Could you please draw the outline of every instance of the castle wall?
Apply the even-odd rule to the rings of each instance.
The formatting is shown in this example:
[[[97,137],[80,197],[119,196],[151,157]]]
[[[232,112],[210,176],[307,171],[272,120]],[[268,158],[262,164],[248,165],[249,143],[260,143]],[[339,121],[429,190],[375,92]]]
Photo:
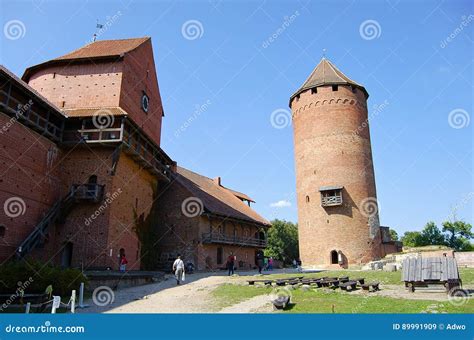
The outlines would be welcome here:
[[[5,234],[0,237],[0,261],[3,261],[15,254],[16,249],[20,244],[33,230],[36,224],[51,207],[60,195],[60,185],[58,164],[62,154],[55,144],[48,139],[40,135],[3,113],[0,113],[0,205],[0,226],[5,227]]]
[[[115,107],[119,106],[119,102],[122,79],[122,72],[123,66],[121,62],[101,62],[61,65],[52,65],[39,70],[32,74],[28,82],[28,84],[58,107],[67,109],[87,107]]]
[[[159,147],[161,139],[161,130],[163,111],[154,61],[151,40],[148,40],[134,50],[125,54],[123,65],[123,78],[120,96],[120,107],[129,113],[137,125],[143,129],[147,135],[151,137]],[[149,109],[147,113],[143,111],[141,105],[142,97],[145,92],[149,99]]]
[[[361,90],[339,85],[337,91],[333,91],[332,86],[322,86],[317,88],[317,93],[308,90],[300,94],[299,98],[292,101],[297,190],[300,253],[303,266],[329,266],[331,262],[331,250],[342,251],[344,266],[368,262],[381,256],[381,244],[378,219],[378,213],[370,214],[370,209],[376,207],[376,190],[367,117],[366,98]],[[343,205],[322,208],[319,188],[324,186],[343,186]],[[368,205],[363,202],[368,198],[372,198]]]

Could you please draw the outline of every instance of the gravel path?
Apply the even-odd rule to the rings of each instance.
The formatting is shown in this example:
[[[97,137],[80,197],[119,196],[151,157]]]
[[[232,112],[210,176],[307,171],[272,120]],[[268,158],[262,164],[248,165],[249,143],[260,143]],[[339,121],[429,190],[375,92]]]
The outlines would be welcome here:
[[[177,286],[173,276],[168,274],[163,282],[121,289],[113,292],[104,290],[102,297],[99,293],[97,301],[110,302],[113,294],[113,302],[104,306],[99,306],[91,299],[85,303],[90,307],[76,310],[80,313],[200,313],[219,312],[219,309],[215,307],[211,292],[220,285],[226,283],[242,283],[250,277],[256,274],[253,272],[239,273],[238,276],[230,277],[221,272],[215,273],[197,273],[187,276],[184,284]],[[263,298],[257,299],[251,299],[227,308],[222,312],[229,313],[244,313],[262,308],[269,301],[267,295]]]

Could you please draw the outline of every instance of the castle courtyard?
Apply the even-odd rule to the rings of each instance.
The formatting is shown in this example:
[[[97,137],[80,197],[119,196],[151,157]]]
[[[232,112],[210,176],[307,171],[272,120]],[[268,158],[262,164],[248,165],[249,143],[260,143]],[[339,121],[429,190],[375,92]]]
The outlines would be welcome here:
[[[284,289],[259,285],[249,286],[247,280],[285,278],[299,274],[291,269],[282,269],[268,275],[255,275],[255,271],[249,272],[241,272],[237,275],[229,277],[222,272],[199,273],[188,275],[185,284],[177,286],[172,275],[167,275],[165,280],[157,283],[114,291],[113,302],[104,306],[99,306],[91,300],[85,302],[90,306],[77,311],[81,313],[232,313],[402,313],[472,313],[474,309],[474,300],[470,297],[458,306],[451,304],[445,292],[440,290],[429,290],[412,293],[408,292],[403,285],[400,272],[368,271],[328,271],[304,274],[307,278],[314,277],[343,275],[355,277],[364,277],[368,280],[378,280],[381,284],[381,291],[368,293],[359,289],[351,292],[344,292],[339,289],[306,287],[302,286],[287,290],[291,296],[292,303],[284,310],[274,311],[271,301],[273,297]],[[463,278],[464,288],[471,292],[474,291],[474,268],[461,268],[460,273]]]

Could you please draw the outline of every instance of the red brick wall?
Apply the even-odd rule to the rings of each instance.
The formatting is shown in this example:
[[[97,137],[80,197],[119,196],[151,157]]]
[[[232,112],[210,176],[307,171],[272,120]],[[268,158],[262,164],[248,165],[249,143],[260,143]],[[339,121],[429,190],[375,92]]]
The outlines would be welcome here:
[[[54,143],[38,134],[20,123],[12,121],[10,117],[0,113],[0,149],[0,224],[6,227],[5,237],[0,237],[0,262],[13,254],[21,242],[31,233],[35,226],[60,196],[59,172],[58,163],[61,157],[61,153]],[[17,197],[25,202],[24,214],[16,217],[7,216],[4,207],[5,201]]]
[[[163,111],[154,61],[151,40],[148,40],[136,49],[126,54],[124,58],[123,73],[123,78],[120,99],[120,105],[130,116],[145,132],[149,136],[159,145],[161,137],[161,126]],[[149,111],[146,113],[142,110],[141,103],[143,92],[145,92],[149,98]]]
[[[73,242],[72,267],[106,267],[111,265],[108,260],[108,251],[107,242],[109,231],[110,208],[101,208],[104,202],[96,203],[83,202],[74,205],[67,216],[64,224],[55,226],[51,246],[57,264],[60,264],[61,254],[66,242]],[[73,151],[64,149],[65,155],[61,162],[61,180],[63,196],[68,192],[73,184],[86,184],[91,175],[96,175],[98,184],[105,185],[105,192],[111,192],[113,178],[110,174],[113,148],[97,148],[91,149],[87,147],[82,148],[76,147]],[[87,221],[97,210],[101,212],[95,219]]]
[[[301,93],[299,100],[292,101],[297,190],[300,255],[304,266],[326,266],[330,264],[330,254],[331,250],[342,251],[346,264],[356,264],[368,262],[381,256],[381,242],[378,227],[372,229],[377,234],[370,236],[369,219],[361,213],[362,201],[369,197],[376,198],[376,190],[367,117],[366,98],[358,88],[354,94],[348,86],[339,86],[338,91],[332,91],[331,86],[317,88],[317,93],[312,94],[311,90]],[[343,206],[322,208],[319,187],[332,185],[343,185]],[[379,223],[371,222],[374,227]]]
[[[120,193],[110,207],[109,224],[109,231],[107,243],[108,250],[113,249],[112,263],[116,266],[118,262],[117,258],[120,248],[124,248],[128,262],[127,269],[137,270],[140,269],[140,242],[134,230],[135,226],[135,218],[134,211],[136,211],[138,217],[143,214],[144,218],[148,215],[152,206],[153,200],[153,188],[156,184],[156,178],[146,170],[140,168],[138,164],[125,154],[122,153],[119,160],[115,176],[113,177],[112,192]]]
[[[162,187],[158,200],[159,212],[158,218],[156,222],[156,226],[159,233],[160,240],[158,247],[163,258],[170,256],[172,257],[179,253],[181,254],[185,263],[190,262],[194,263],[197,270],[217,269],[225,266],[225,261],[231,250],[237,257],[237,261],[244,261],[243,269],[248,269],[254,265],[255,251],[258,248],[223,245],[207,244],[202,244],[201,239],[203,233],[207,233],[211,231],[211,224],[213,232],[217,232],[218,228],[223,223],[216,219],[209,220],[207,217],[188,217],[183,214],[181,210],[181,205],[185,199],[193,196],[190,192],[176,181],[166,188]],[[222,229],[225,234],[232,236],[235,224],[237,237],[244,235],[243,230],[247,230],[246,235],[254,236],[257,229],[255,226],[242,223],[238,223],[226,221]],[[224,264],[217,265],[217,247],[223,247]]]
[[[115,107],[119,106],[119,102],[122,78],[122,70],[123,66],[121,62],[95,62],[93,63],[75,64],[50,66],[39,70],[31,75],[28,84],[49,100],[62,109],[64,101],[64,108],[97,107]]]

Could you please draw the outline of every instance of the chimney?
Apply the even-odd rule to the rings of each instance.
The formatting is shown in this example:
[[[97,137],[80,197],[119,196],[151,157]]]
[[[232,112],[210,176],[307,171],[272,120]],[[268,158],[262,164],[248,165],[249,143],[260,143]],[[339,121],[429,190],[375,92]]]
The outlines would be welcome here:
[[[219,176],[213,179],[213,180],[216,185],[221,186],[221,177]]]

